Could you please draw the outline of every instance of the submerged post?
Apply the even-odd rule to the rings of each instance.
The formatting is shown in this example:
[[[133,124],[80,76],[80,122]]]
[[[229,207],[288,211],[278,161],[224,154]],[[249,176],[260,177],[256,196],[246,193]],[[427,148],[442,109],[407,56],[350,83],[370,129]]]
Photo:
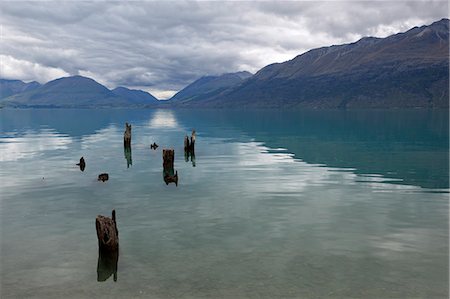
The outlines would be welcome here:
[[[124,140],[124,147],[131,147],[131,124],[126,123],[125,125]]]
[[[174,150],[172,149],[163,149],[163,177],[166,184],[167,185],[172,182],[174,182],[177,186],[178,182],[178,176],[177,172],[174,171]]]
[[[79,169],[83,172],[85,170],[86,164],[84,158],[85,157],[81,157],[79,163],[75,164],[81,168]]]
[[[97,269],[97,281],[106,281],[112,274],[114,281],[117,281],[117,269],[119,244],[115,210],[112,210],[112,216],[111,218],[100,215],[96,216],[96,228],[98,240],[99,249],[99,253]]]

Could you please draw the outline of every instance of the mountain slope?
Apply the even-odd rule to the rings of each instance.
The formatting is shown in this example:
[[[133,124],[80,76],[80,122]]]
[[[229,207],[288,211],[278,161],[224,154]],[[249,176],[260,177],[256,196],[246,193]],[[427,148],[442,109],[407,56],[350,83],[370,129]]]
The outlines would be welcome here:
[[[125,99],[127,99],[130,103],[139,104],[152,104],[150,103],[156,104],[160,101],[159,100],[149,93],[141,90],[136,90],[130,89],[123,87],[118,87],[112,90],[112,92],[116,95]]]
[[[205,76],[195,81],[183,89],[173,96],[170,100],[171,103],[182,104],[183,105],[192,101],[199,101],[207,99],[217,95],[226,90],[241,83],[246,79],[252,76],[250,72],[242,71],[244,72],[230,73],[225,74],[218,76]]]
[[[402,107],[448,107],[449,59],[449,19],[443,19],[428,26],[416,27],[404,33],[397,34],[384,38],[364,38],[354,43],[314,49],[283,63],[268,65],[240,85],[220,95],[210,98],[206,105],[210,107],[299,107],[322,108],[379,108]]]
[[[34,81],[30,82],[31,83],[26,83],[20,80],[14,80],[0,79],[0,99],[2,99],[10,96],[16,94],[26,91],[29,91],[37,88],[41,86],[38,82]]]
[[[149,105],[154,105],[153,97],[146,92],[145,99],[137,100],[138,96],[136,92],[131,91],[127,92],[120,89],[115,93],[92,79],[80,76],[71,76],[57,79],[49,82],[35,89],[17,94],[4,99],[1,102],[2,105],[13,107],[61,107],[70,108],[75,107],[79,108],[100,107],[129,107]]]

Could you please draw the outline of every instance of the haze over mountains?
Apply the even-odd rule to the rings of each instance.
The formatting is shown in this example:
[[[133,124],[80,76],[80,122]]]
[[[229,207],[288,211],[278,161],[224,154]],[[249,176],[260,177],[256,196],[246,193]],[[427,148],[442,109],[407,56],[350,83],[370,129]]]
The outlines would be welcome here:
[[[205,76],[195,81],[177,93],[168,101],[159,101],[147,92],[120,87],[111,90],[89,78],[78,76],[57,79],[42,85],[36,82],[26,83],[16,80],[0,80],[0,106],[12,107],[154,107],[163,105],[173,107],[244,108],[242,107],[263,108],[281,107],[286,108],[385,108],[444,108],[449,106],[449,19],[443,19],[428,26],[415,27],[407,31],[384,38],[365,37],[354,43],[314,49],[300,55],[289,61],[268,65],[253,75],[247,72],[230,73],[217,76]]]

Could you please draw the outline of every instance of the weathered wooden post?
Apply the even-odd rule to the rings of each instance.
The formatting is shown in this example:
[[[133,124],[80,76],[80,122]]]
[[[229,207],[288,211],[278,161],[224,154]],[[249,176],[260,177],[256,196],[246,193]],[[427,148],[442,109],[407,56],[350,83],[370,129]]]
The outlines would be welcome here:
[[[126,123],[125,125],[124,140],[124,146],[127,147],[131,147],[131,124]]]
[[[86,164],[85,163],[84,157],[81,157],[80,160],[80,162],[75,165],[78,165],[79,166],[81,171],[83,172],[85,169]]]
[[[174,182],[177,187],[178,181],[178,176],[177,172],[174,171],[174,150],[172,149],[163,149],[163,177],[166,184],[167,185],[172,182]]]
[[[150,145],[150,147],[151,149],[155,150],[159,147],[158,146],[154,141],[154,143]]]
[[[112,210],[112,217],[110,218],[105,216],[99,215],[96,218],[96,228],[98,240],[99,248],[103,250],[112,252],[118,250],[119,242],[118,235],[118,231],[116,221],[116,217],[115,210]]]
[[[118,231],[117,227],[116,220],[115,210],[112,210],[112,216],[111,218],[100,215],[96,216],[96,227],[98,242],[99,250],[99,254],[97,270],[97,281],[104,281],[108,279],[113,273],[114,277],[114,281],[117,281],[117,267],[119,246]]]
[[[193,130],[191,135],[191,139],[190,148],[191,153],[193,153],[195,149],[195,144],[196,134],[195,130]]]
[[[184,150],[185,152],[189,152],[190,150],[190,144],[189,137],[186,135],[184,138]]]
[[[98,181],[100,181],[104,182],[108,180],[109,180],[109,174],[107,173],[101,173],[103,174],[99,174],[98,177]]]

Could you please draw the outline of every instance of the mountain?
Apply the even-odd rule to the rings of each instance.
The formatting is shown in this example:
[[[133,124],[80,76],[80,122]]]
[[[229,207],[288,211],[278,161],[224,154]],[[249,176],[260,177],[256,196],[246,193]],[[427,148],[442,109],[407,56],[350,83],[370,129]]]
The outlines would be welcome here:
[[[2,99],[10,96],[16,94],[26,91],[29,91],[37,88],[41,86],[38,82],[34,81],[27,83],[24,82],[19,80],[14,80],[0,79],[0,99]]]
[[[138,100],[140,93],[131,90],[125,91],[120,88],[118,92],[114,92],[90,78],[79,76],[71,76],[57,79],[49,82],[37,88],[13,95],[0,101],[1,105],[13,107],[53,107],[76,108],[105,107],[132,107],[139,106],[154,105],[153,97],[149,93],[142,92],[145,99]]]
[[[407,31],[384,38],[365,37],[353,43],[313,49],[286,62],[268,65],[240,84],[218,95],[215,95],[200,103],[191,102],[191,106],[215,107],[297,107],[320,108],[372,108],[417,107],[449,107],[449,19],[443,19],[428,26],[415,27]]]
[[[252,74],[243,70],[242,72],[230,73],[223,74],[219,76],[205,76],[195,81],[174,95],[169,101],[173,104],[182,106],[185,105],[189,105],[189,103],[193,101],[197,102],[211,98],[230,88],[238,85],[248,78],[252,76]]]
[[[149,93],[144,91],[140,90],[129,89],[124,87],[118,87],[112,90],[112,92],[116,95],[123,98],[127,99],[130,103],[139,104],[148,104],[152,103],[156,104],[160,101],[159,100]]]

